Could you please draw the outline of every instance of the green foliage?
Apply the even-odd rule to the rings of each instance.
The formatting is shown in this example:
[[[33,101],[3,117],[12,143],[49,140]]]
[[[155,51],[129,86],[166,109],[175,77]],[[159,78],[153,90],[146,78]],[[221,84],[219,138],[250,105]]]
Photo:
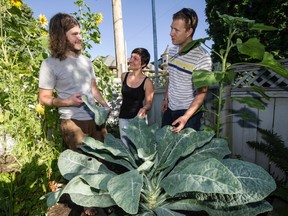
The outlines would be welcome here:
[[[84,50],[84,54],[90,57],[91,57],[88,51],[92,48],[92,42],[97,44],[100,43],[100,32],[98,26],[96,22],[97,18],[97,13],[91,11],[90,7],[86,4],[84,0],[77,0],[73,3],[78,6],[78,12],[72,13],[79,22],[81,26],[81,34],[83,38]]]
[[[17,163],[13,164],[3,171],[1,163],[0,184],[0,215],[42,215],[46,212],[47,208],[46,204],[38,199],[44,194],[50,191],[48,182],[61,180],[58,169],[54,162],[62,150],[62,140],[59,131],[59,115],[57,109],[49,107],[45,107],[45,111],[41,113],[35,110],[38,103],[38,84],[39,70],[42,60],[48,57],[47,44],[48,39],[46,27],[41,25],[38,19],[33,18],[33,11],[22,0],[22,5],[18,7],[13,6],[11,1],[0,0],[0,86],[0,133],[1,147],[4,146],[0,159],[5,161],[9,157],[14,158]],[[89,48],[88,41],[98,42],[100,36],[99,29],[95,25],[95,15],[87,13],[84,17],[85,21],[81,18],[85,39],[86,47]],[[8,146],[5,140],[7,136],[11,137],[13,141],[12,146],[12,150],[6,152]],[[76,4],[81,4],[79,0]]]
[[[29,158],[26,154],[30,153],[22,150],[32,147],[40,139],[42,135],[41,120],[41,116],[34,110],[37,103],[38,87],[38,75],[39,65],[46,53],[42,45],[42,40],[45,34],[46,30],[39,27],[39,23],[32,16],[32,11],[25,3],[22,8],[11,7],[9,4],[5,4],[1,1],[1,39],[1,50],[0,48],[1,57],[0,66],[1,70],[0,79],[1,79],[0,88],[1,95],[0,106],[2,113],[8,118],[0,125],[1,129],[0,135],[8,134],[14,138],[19,145],[15,150],[16,157],[20,156],[25,161]]]
[[[16,215],[41,215],[47,208],[43,202],[39,202],[42,193],[48,191],[48,182],[52,172],[52,162],[56,157],[54,145],[47,142],[43,136],[43,132],[41,124],[43,119],[35,110],[35,105],[37,104],[38,86],[38,73],[40,62],[46,56],[46,51],[41,44],[45,41],[46,30],[40,27],[40,24],[32,16],[32,11],[28,6],[24,4],[19,8],[11,5],[11,1],[0,1],[0,67],[1,71],[0,76],[0,114],[1,118],[0,125],[0,132],[1,140],[5,142],[5,137],[12,137],[13,142],[12,151],[7,155],[4,148],[3,156],[1,154],[1,161],[5,161],[9,157],[18,162],[10,165],[6,171],[1,169],[0,180],[0,214],[9,216]]]
[[[276,190],[273,194],[274,195],[281,198],[287,202],[288,202],[288,163],[287,159],[288,155],[288,148],[286,147],[284,142],[278,134],[268,130],[257,128],[260,133],[263,140],[259,142],[255,141],[248,141],[247,144],[251,147],[259,151],[264,153],[280,170],[282,170],[285,175],[284,179],[278,179],[278,177],[274,177],[279,180],[278,181],[278,186]]]
[[[220,60],[218,68],[215,68],[215,72],[211,73],[201,70],[193,71],[192,77],[194,85],[197,88],[204,86],[212,86],[219,85],[219,94],[214,96],[217,101],[216,112],[210,112],[216,115],[216,136],[219,138],[221,126],[221,111],[225,102],[224,97],[230,97],[230,93],[233,80],[236,75],[235,66],[244,64],[262,66],[270,69],[285,78],[288,78],[288,71],[283,68],[278,61],[275,60],[273,55],[265,51],[265,46],[261,44],[257,38],[250,38],[244,42],[237,36],[241,36],[241,32],[243,31],[242,27],[246,26],[247,30],[251,29],[255,30],[256,29],[260,31],[275,30],[275,28],[261,24],[257,24],[254,20],[250,20],[246,18],[230,16],[226,14],[222,15],[218,13],[219,18],[224,22],[224,25],[227,29],[225,44],[225,49],[217,50],[212,49],[211,51],[218,56]],[[233,98],[231,99],[247,105],[250,107],[262,110],[265,108],[265,103],[257,98],[249,97],[248,96],[243,98]],[[251,61],[232,64],[228,62],[230,56],[233,48],[237,49],[238,53],[247,56]],[[262,95],[267,99],[268,97],[260,87],[251,88]],[[190,49],[195,45],[190,43],[182,49],[188,50]]]
[[[65,187],[54,193],[48,193],[47,206],[52,206],[57,203],[63,194],[69,194],[73,202],[83,206],[90,206],[107,207],[116,205],[124,211],[121,215],[156,215],[160,216],[173,215],[184,215],[176,211],[182,210],[187,211],[205,211],[210,215],[255,215],[271,210],[271,205],[263,200],[277,187],[272,177],[263,168],[251,163],[233,159],[222,159],[230,153],[227,143],[224,139],[214,138],[214,132],[203,131],[197,132],[190,128],[185,129],[178,133],[172,132],[170,125],[159,129],[156,125],[148,126],[144,120],[136,117],[132,121],[126,130],[127,135],[133,144],[127,148],[121,141],[110,134],[106,136],[104,143],[97,141],[90,137],[83,138],[85,145],[80,147],[86,154],[82,154],[69,150],[62,152],[58,161],[59,171],[69,182]],[[112,169],[111,163],[122,167],[122,169]]]
[[[82,95],[82,98],[84,102],[88,107],[91,111],[93,111],[95,115],[94,118],[96,125],[103,125],[106,121],[108,117],[109,111],[109,109],[105,107],[102,107],[96,106],[94,98],[88,98],[88,96],[86,95]]]
[[[110,71],[109,67],[105,65],[103,61],[103,57],[98,57],[93,60],[93,62],[94,68],[97,79],[97,86],[103,95],[107,102],[108,101],[113,101],[116,93],[120,92],[121,85],[114,83],[114,79],[117,78],[117,74],[114,73]]]
[[[213,49],[216,50],[226,49],[227,39],[227,34],[229,27],[224,21],[218,18],[217,11],[221,14],[225,14],[236,17],[245,17],[250,20],[255,20],[258,24],[251,29],[253,31],[248,31],[248,26],[240,23],[239,22],[238,27],[241,31],[238,35],[245,41],[251,38],[259,38],[259,41],[266,46],[267,51],[274,54],[278,58],[288,58],[288,30],[287,17],[288,3],[284,0],[277,0],[273,1],[265,0],[232,0],[234,1],[226,0],[227,1],[219,0],[206,0],[206,8],[205,10],[209,27],[207,31],[208,35],[214,40]],[[236,48],[232,48],[231,54],[228,58],[229,62],[237,62],[246,60],[246,57],[237,52]],[[278,29],[278,31],[266,31],[271,29],[267,27],[263,28],[263,24],[266,26],[272,26]],[[218,56],[212,52],[213,61],[218,61]]]
[[[0,189],[1,193],[0,198],[0,214],[9,216],[16,215],[41,215],[46,212],[47,208],[44,201],[39,200],[42,194],[50,191],[48,186],[52,173],[52,169],[58,169],[55,165],[55,161],[58,156],[56,148],[51,148],[48,143],[38,144],[41,145],[41,149],[28,149],[34,152],[29,154],[30,160],[21,166],[19,170],[13,170],[9,172],[5,172],[0,174]],[[17,168],[19,167],[18,163],[13,165]],[[9,164],[11,169],[13,164]],[[44,151],[46,155],[42,155]],[[54,176],[55,179],[58,176]]]
[[[187,53],[192,49],[196,48],[196,47],[200,46],[201,42],[203,42],[201,43],[205,42],[205,39],[201,39],[197,40],[193,40],[188,43],[187,46],[183,47],[184,48],[179,51],[179,55],[183,55]]]
[[[268,158],[274,162],[276,166],[284,172],[286,177],[286,181],[288,177],[288,163],[287,159],[288,155],[288,148],[286,147],[285,146],[284,142],[278,134],[271,131],[259,128],[257,129],[260,133],[263,140],[263,142],[247,141],[248,145],[253,148],[264,153],[268,156]]]

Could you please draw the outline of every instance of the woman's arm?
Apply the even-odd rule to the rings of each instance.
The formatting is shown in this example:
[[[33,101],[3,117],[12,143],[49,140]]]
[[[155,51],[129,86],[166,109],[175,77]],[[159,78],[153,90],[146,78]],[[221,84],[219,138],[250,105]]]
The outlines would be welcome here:
[[[154,94],[154,86],[152,81],[148,78],[145,81],[144,87],[145,93],[145,103],[143,107],[138,111],[138,115],[142,117],[144,117],[147,113],[152,107],[153,98]]]

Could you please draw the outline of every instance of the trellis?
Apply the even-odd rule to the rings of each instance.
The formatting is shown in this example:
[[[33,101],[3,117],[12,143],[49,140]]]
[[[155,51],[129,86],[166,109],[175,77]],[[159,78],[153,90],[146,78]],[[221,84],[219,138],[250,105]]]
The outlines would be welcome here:
[[[233,87],[234,88],[240,88],[246,86],[259,86],[265,88],[287,88],[288,86],[288,80],[269,69],[263,67],[257,66],[244,65],[242,66],[238,66],[238,67],[234,69],[242,75],[237,78],[237,79]],[[288,68],[288,59],[287,59],[280,61],[281,65],[287,68]]]

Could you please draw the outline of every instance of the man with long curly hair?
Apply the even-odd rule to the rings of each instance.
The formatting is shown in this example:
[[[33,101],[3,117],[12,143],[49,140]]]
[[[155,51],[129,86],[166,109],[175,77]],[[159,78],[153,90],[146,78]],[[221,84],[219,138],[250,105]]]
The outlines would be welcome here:
[[[96,99],[101,105],[110,109],[108,105],[102,96],[96,84],[96,77],[93,68],[92,62],[85,56],[81,54],[82,48],[82,40],[80,26],[78,22],[73,16],[63,13],[58,13],[51,18],[49,25],[49,48],[51,56],[44,60],[41,64],[39,82],[39,100],[42,105],[57,107],[60,115],[61,123],[60,128],[63,139],[68,148],[75,151],[80,151],[77,147],[82,144],[83,136],[90,136],[97,140],[103,141],[107,132],[105,128],[95,124],[92,113],[83,101],[81,96],[85,95],[89,98]],[[86,209],[85,213],[89,215],[95,214],[90,209]],[[55,89],[57,97],[53,95]]]

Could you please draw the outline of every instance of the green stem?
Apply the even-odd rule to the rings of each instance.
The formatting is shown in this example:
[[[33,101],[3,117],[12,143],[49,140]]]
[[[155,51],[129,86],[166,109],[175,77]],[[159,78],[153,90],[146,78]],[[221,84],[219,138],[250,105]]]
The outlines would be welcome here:
[[[219,83],[219,94],[218,105],[216,125],[216,137],[218,138],[220,134],[221,120],[221,114],[222,102],[222,98],[224,90],[224,82],[225,74],[227,70],[227,59],[232,47],[233,47],[232,40],[233,36],[235,35],[237,30],[235,28],[233,31],[233,26],[230,26],[229,31],[229,35],[227,39],[226,53],[225,51],[224,56],[222,54],[220,57],[222,62],[222,66],[221,71],[223,73],[223,77],[221,81]]]
[[[218,139],[220,132],[220,126],[221,112],[222,102],[223,86],[223,82],[220,82],[219,91],[218,107],[217,118],[216,123],[217,121],[216,130],[216,136]]]
[[[0,5],[1,6],[0,11],[0,36],[2,40],[3,34],[3,16],[5,8],[4,7],[4,2],[1,0]]]

